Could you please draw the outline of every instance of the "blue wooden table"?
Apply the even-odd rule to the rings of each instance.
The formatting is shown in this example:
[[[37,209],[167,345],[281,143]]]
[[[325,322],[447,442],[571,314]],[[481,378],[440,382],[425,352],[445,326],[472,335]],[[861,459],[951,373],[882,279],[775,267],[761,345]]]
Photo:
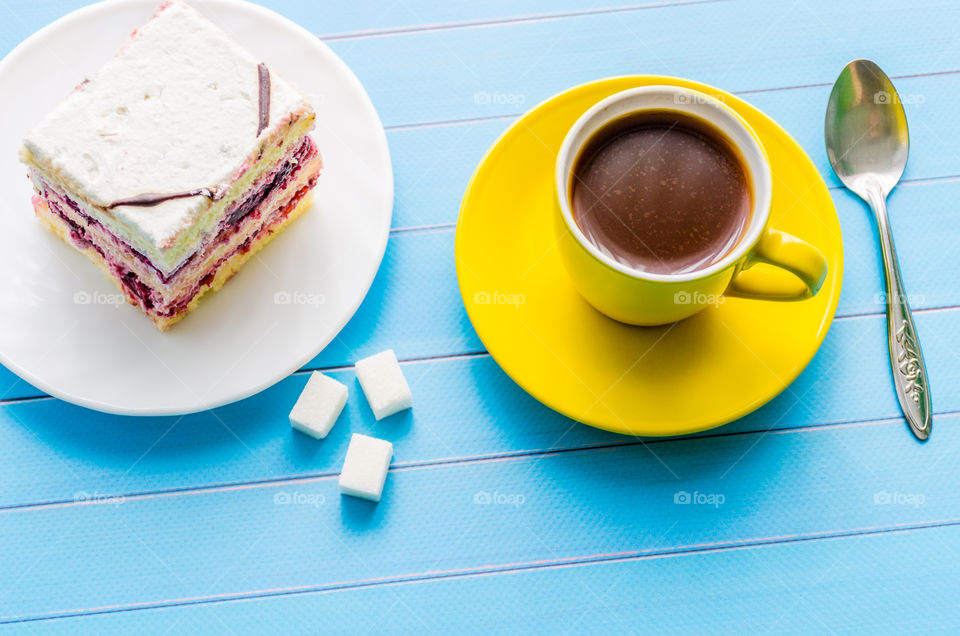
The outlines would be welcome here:
[[[273,0],[264,3],[320,35],[363,80],[387,128],[397,182],[393,227],[383,266],[366,301],[339,339],[302,370],[259,395],[209,413],[180,418],[134,419],[103,415],[59,402],[0,369],[0,627],[11,633],[287,633],[411,631],[676,632],[955,632],[960,628],[960,434],[955,427],[960,408],[960,210],[960,6],[953,0],[908,3],[879,0],[681,0],[608,6],[609,0],[363,0],[316,2]],[[551,412],[521,391],[487,355],[461,307],[454,271],[453,240],[459,201],[473,169],[489,145],[521,112],[562,89],[593,79],[636,72],[685,76],[733,91],[777,119],[808,151],[830,187],[843,230],[846,267],[838,315],[817,357],[793,385],[765,408],[725,427],[681,439],[640,440],[593,430]],[[864,205],[838,186],[823,149],[823,114],[831,84],[846,61],[872,57],[892,76],[906,104],[913,150],[904,181],[890,199],[892,222],[931,377],[936,415],[931,442],[915,443],[901,417],[890,381],[875,229]],[[376,425],[351,372],[354,360],[390,347],[399,355],[416,400],[412,414]],[[379,435],[395,442],[394,461],[380,505],[339,496],[336,480],[351,432]],[[330,437],[320,443],[291,431],[286,415],[312,369],[323,369],[352,388],[350,403]],[[81,0],[0,0],[0,55],[32,32],[85,2]]]

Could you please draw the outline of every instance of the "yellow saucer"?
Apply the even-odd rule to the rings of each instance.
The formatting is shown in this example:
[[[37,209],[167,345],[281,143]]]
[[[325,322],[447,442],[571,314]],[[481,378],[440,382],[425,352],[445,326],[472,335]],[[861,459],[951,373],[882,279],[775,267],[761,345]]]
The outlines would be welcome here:
[[[564,415],[590,425],[620,433],[658,436],[690,433],[721,425],[755,410],[785,389],[811,360],[825,336],[835,312],[841,288],[842,266],[841,229],[827,188],[803,149],[769,117],[731,94],[696,82],[656,76],[634,76],[602,80],[570,89],[534,108],[506,131],[482,160],[465,193],[457,226],[455,248],[457,276],[468,315],[488,351],[508,375],[535,398]],[[730,298],[676,325],[648,328],[625,326],[598,313],[576,292],[560,260],[552,208],[554,163],[563,138],[576,119],[593,104],[618,91],[651,83],[686,86],[716,96],[743,116],[758,133],[770,158],[774,183],[771,226],[809,241],[823,253],[829,264],[828,277],[816,298],[791,303]]]

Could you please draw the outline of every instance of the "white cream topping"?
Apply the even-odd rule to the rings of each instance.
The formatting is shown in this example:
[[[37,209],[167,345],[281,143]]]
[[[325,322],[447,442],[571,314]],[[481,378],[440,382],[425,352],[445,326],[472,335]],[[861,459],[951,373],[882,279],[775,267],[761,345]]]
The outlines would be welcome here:
[[[305,97],[271,71],[270,126],[257,138],[259,101],[258,60],[186,4],[177,0],[163,5],[154,18],[134,34],[121,51],[58,106],[27,137],[25,146],[34,164],[49,177],[58,180],[67,191],[98,207],[146,193],[172,194],[203,188],[224,192],[257,159],[262,141],[283,134],[279,129],[311,110]],[[103,222],[169,273],[194,249],[177,241],[212,205],[206,196],[172,200],[150,207],[120,206],[104,213]]]

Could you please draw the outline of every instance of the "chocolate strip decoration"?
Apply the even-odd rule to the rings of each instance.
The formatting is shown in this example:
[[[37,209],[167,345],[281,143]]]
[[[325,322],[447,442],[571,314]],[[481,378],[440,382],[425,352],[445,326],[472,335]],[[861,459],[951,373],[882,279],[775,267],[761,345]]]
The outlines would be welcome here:
[[[123,200],[116,201],[111,203],[106,206],[107,210],[122,206],[151,207],[170,200],[199,196],[203,196],[213,200],[215,197],[213,193],[208,187],[179,193],[165,194],[148,193],[142,194]]]
[[[263,62],[258,65],[259,89],[259,120],[257,134],[258,137],[269,125],[271,100],[271,80],[270,71]]]
[[[204,196],[211,199],[215,199],[213,192],[207,188],[198,189],[179,193],[167,194],[145,193],[128,199],[116,201],[107,205],[105,209],[113,209],[117,207],[124,206],[151,207],[170,200],[200,196]],[[271,99],[271,78],[269,68],[263,63],[258,63],[259,94],[259,117],[257,137],[269,126]]]

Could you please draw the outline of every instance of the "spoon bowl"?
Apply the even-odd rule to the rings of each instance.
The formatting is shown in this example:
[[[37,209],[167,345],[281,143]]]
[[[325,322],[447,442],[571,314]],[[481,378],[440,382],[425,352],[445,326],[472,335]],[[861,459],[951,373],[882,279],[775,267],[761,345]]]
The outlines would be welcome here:
[[[838,78],[831,93],[826,114],[825,135],[828,157],[837,175],[846,187],[865,199],[871,183],[877,184],[885,197],[900,180],[906,166],[909,149],[909,137],[906,116],[899,96],[890,79],[873,61],[856,59],[845,67]]]

